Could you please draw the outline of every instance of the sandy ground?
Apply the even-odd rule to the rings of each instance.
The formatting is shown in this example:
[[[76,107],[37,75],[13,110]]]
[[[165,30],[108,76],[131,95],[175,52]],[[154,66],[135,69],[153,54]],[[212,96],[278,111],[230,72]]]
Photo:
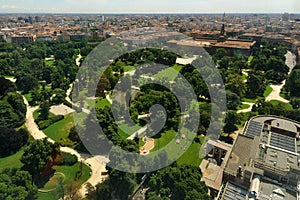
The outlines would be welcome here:
[[[197,60],[197,56],[195,56],[191,58],[177,58],[176,63],[179,64],[184,65],[191,64],[196,58]]]
[[[59,105],[51,106],[50,111],[51,112],[56,115],[65,115],[75,112],[75,110],[72,110],[74,109],[68,107],[68,106],[61,104]]]
[[[140,154],[144,154],[143,155],[149,154],[149,153],[155,146],[155,140],[151,138],[146,138],[146,142],[144,146],[140,148]]]

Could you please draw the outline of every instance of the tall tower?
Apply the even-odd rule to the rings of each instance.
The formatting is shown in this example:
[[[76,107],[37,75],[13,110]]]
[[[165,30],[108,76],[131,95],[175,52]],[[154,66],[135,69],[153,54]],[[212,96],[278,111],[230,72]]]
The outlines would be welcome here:
[[[225,34],[226,36],[225,23],[225,18],[226,16],[224,11],[222,22],[224,23],[222,23],[222,27],[220,32],[220,36],[219,37],[218,42],[222,42],[226,41]]]

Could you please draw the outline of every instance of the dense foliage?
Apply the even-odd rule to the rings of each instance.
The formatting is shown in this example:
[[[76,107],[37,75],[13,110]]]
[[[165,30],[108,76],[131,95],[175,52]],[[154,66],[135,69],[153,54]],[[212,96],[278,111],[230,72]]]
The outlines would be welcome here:
[[[38,191],[37,187],[32,184],[32,178],[30,174],[26,171],[24,171],[16,169],[4,169],[0,174],[0,199],[11,200],[32,200],[37,199],[37,195]]]
[[[29,137],[28,132],[24,129],[19,129],[18,131],[14,129],[10,128],[0,128],[0,157],[5,157],[13,154],[17,152],[22,147],[27,143]]]
[[[204,183],[200,181],[201,177],[201,172],[198,167],[186,166],[171,166],[164,169],[160,170],[155,173],[151,175],[150,180],[148,184],[149,188],[146,195],[146,199],[153,200],[159,200],[157,199],[165,200],[169,199],[174,200],[192,200],[196,199],[201,200],[205,200],[209,198],[208,193],[208,189]]]

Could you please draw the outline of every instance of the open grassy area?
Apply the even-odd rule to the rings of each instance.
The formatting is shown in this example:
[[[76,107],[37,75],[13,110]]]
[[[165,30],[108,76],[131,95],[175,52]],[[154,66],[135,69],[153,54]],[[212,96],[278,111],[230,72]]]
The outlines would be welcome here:
[[[151,152],[156,151],[164,147],[174,139],[177,133],[176,132],[172,130],[169,130],[163,133],[161,133],[161,137],[159,138],[155,138],[155,145],[154,149],[151,150]]]
[[[271,86],[267,86],[265,91],[263,95],[265,98],[269,96],[273,90]]]
[[[131,135],[135,132],[140,129],[140,126],[137,125],[133,126],[129,126],[126,124],[121,124],[123,125],[119,125],[118,134],[124,139],[128,138]]]
[[[177,160],[177,164],[180,165],[190,165],[198,167],[200,164],[203,158],[200,157],[200,151],[202,143],[204,139],[202,138],[200,138],[201,143],[199,143],[193,142],[184,154]]]
[[[107,99],[105,98],[103,99],[96,99],[95,104],[95,108],[99,108],[102,109],[106,107],[107,106],[108,107],[112,106],[111,105]]]
[[[46,65],[50,66],[50,67],[55,65],[55,60],[53,59],[49,59],[51,60],[47,60],[45,61]]]
[[[243,102],[256,103],[256,99],[254,99],[242,98],[242,100]]]
[[[175,66],[166,69],[159,72],[155,75],[153,77],[162,80],[160,79],[164,79],[168,81],[172,81],[177,77],[180,70],[181,70],[182,66],[178,65],[173,65]]]
[[[247,109],[251,106],[247,104],[242,104],[238,106],[238,110],[242,110]]]
[[[68,192],[67,187],[74,181],[77,183],[75,184],[81,185],[85,182],[87,181],[90,176],[91,169],[88,166],[84,165],[82,167],[82,176],[78,179],[76,181],[76,174],[80,169],[80,167],[81,163],[78,163],[72,166],[54,166],[53,169],[65,175],[65,178],[63,183],[64,185],[64,190],[66,194]],[[54,190],[53,191],[46,193],[39,192],[38,195],[39,198],[37,199],[44,200],[48,200],[58,199],[57,192],[58,191]],[[48,184],[47,182],[46,186]]]
[[[131,71],[136,67],[133,66],[125,66],[123,67],[124,71],[125,72]]]
[[[20,162],[20,158],[21,158],[24,152],[23,148],[21,150],[14,154],[10,156],[4,158],[0,158],[0,171],[1,171],[6,168],[21,168],[23,164]]]
[[[271,100],[270,103],[275,106],[278,106],[278,104],[281,104],[279,105],[285,109],[292,110],[293,108],[291,104],[282,102],[277,100]]]
[[[57,142],[64,138],[67,138],[70,130],[74,125],[74,123],[73,114],[68,114],[70,115],[66,115],[64,119],[60,121],[53,124],[44,130],[44,133],[50,138]]]

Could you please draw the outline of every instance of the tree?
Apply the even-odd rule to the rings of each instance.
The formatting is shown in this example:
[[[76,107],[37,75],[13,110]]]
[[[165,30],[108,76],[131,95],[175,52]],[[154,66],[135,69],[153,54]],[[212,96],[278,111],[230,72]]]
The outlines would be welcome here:
[[[293,109],[299,109],[300,107],[300,98],[292,98],[290,102],[293,107]]]
[[[53,97],[52,102],[57,105],[63,103],[65,99],[66,95],[66,93],[63,89],[57,88],[53,91],[53,92],[55,96]]]
[[[45,120],[49,119],[49,114],[50,106],[49,102],[43,102],[40,107],[40,112],[39,119],[41,120]]]
[[[44,168],[45,168],[46,164],[51,156],[52,154],[52,143],[50,143],[46,138],[42,140],[36,140],[34,141],[25,149],[23,154],[20,160],[24,165],[22,168],[27,171],[35,178],[35,176],[39,175]]]
[[[0,99],[3,95],[4,96],[10,92],[14,92],[16,91],[16,87],[15,84],[8,80],[3,77],[0,77],[0,86],[1,84],[0,91]]]
[[[249,72],[249,74],[248,79],[246,85],[247,83],[247,91],[246,96],[251,98],[255,98],[259,96],[263,96],[263,94],[265,90],[266,86],[264,75],[258,72]]]
[[[242,78],[239,74],[233,73],[231,75],[230,73],[226,79],[226,81],[225,88],[236,94],[241,98],[245,95],[246,91],[246,86],[243,79]]]
[[[25,129],[21,129],[17,131],[15,129],[9,128],[11,129],[5,128],[0,128],[0,157],[5,157],[13,154],[17,152],[22,147],[27,143],[29,137],[28,133]]]
[[[239,121],[239,119],[237,113],[234,111],[229,110],[227,113],[225,120],[225,124],[224,129],[223,127],[224,132],[229,134],[232,133],[238,129],[236,125]]]
[[[208,189],[204,183],[200,181],[202,176],[201,172],[197,167],[189,166],[183,165],[185,166],[170,166],[156,172],[151,175],[148,185],[149,189],[146,194],[147,199],[153,199],[158,196],[164,199],[189,199],[193,196],[197,196],[199,200],[209,199],[208,193]],[[193,191],[193,193],[190,192]]]
[[[236,110],[237,108],[241,103],[240,97],[236,94],[230,91],[226,91],[227,103],[227,108],[231,110]]]
[[[289,76],[286,82],[286,84],[285,86],[289,92],[291,97],[300,97],[300,69],[294,69]]]
[[[27,94],[30,90],[38,86],[38,82],[37,79],[36,79],[31,75],[25,75],[23,76],[17,77],[17,81],[16,82],[17,88],[19,91],[23,91],[23,93]]]
[[[216,63],[219,59],[220,60],[224,57],[228,55],[227,51],[223,48],[219,48],[215,51],[217,52],[213,55],[213,59]]]
[[[37,187],[32,184],[32,178],[30,174],[28,172],[17,169],[4,169],[0,174],[0,199],[5,199],[10,200],[8,199],[22,200],[20,199],[29,200],[33,200],[38,198],[38,191]]]

